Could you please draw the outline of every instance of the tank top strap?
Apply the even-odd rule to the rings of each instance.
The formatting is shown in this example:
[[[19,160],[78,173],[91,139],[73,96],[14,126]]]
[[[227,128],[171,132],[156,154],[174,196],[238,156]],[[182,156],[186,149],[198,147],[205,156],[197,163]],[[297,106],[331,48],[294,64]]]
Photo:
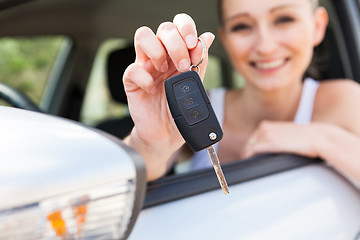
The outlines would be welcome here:
[[[317,91],[318,88],[320,83],[317,81],[311,78],[306,78],[304,81],[303,86],[302,93],[299,105],[294,120],[295,123],[303,124],[310,123],[312,119],[313,109],[315,99]]]

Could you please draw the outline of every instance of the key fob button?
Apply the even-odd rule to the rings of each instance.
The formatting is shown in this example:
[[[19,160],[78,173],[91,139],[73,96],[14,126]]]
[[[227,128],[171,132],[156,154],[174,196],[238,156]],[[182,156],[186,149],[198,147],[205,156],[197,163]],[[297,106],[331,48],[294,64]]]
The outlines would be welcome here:
[[[196,90],[178,99],[177,98],[179,105],[180,109],[182,109],[187,110],[197,106],[200,104],[206,104],[201,96],[201,95],[200,91]]]
[[[209,112],[205,102],[199,90],[195,90],[188,94],[178,99],[177,98],[179,105],[180,109],[186,121],[189,125],[193,125],[205,119],[209,116]]]
[[[193,125],[199,122],[204,120],[205,119],[209,116],[209,112],[208,111],[204,111],[204,107],[197,106],[188,110],[184,113],[184,117],[186,121],[189,125]],[[205,107],[206,109],[206,106]]]
[[[177,98],[181,97],[189,93],[197,90],[198,89],[197,84],[193,79],[189,78],[175,84],[174,87],[174,94],[176,98]]]

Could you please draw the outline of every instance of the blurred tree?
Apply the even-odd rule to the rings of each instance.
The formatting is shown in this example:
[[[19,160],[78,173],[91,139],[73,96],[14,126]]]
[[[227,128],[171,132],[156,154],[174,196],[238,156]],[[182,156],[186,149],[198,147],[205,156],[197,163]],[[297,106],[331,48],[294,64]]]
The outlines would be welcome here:
[[[0,82],[7,84],[27,94],[34,102],[39,103],[49,74],[64,37],[28,37],[0,38]]]

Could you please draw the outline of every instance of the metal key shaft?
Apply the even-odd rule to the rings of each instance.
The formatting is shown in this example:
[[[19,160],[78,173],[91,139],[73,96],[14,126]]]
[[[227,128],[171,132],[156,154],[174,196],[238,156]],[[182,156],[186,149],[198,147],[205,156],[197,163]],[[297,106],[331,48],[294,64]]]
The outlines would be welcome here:
[[[224,175],[221,168],[220,162],[217,155],[215,150],[212,145],[206,148],[212,164],[213,166],[219,182],[222,189],[225,194],[229,194],[229,189]]]

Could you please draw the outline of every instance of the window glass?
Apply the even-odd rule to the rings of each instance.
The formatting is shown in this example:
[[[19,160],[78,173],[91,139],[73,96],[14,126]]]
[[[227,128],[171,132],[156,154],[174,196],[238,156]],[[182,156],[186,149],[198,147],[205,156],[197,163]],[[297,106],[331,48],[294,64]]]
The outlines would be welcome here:
[[[209,54],[208,61],[208,66],[207,66],[203,84],[204,84],[205,89],[208,90],[215,88],[221,87],[222,86],[222,82],[221,65],[220,61],[217,57],[210,55]]]
[[[212,55],[209,55],[208,65],[204,79],[204,86],[206,90],[209,90],[213,88],[218,88],[224,85],[223,78],[222,80],[223,75],[222,71],[223,71],[220,58],[217,57]],[[244,81],[243,77],[236,72],[236,71],[232,69],[232,73],[229,77],[232,79],[227,79],[228,81],[230,80],[231,84],[231,88],[239,88],[243,87],[245,82]]]
[[[39,37],[10,37],[0,38],[0,82],[8,85],[24,93],[37,104],[39,104],[46,85],[49,74],[64,38],[63,36],[53,36],[49,37],[45,36]]]
[[[241,88],[245,85],[245,81],[242,75],[238,74],[234,69],[233,71],[232,80],[233,88]]]

